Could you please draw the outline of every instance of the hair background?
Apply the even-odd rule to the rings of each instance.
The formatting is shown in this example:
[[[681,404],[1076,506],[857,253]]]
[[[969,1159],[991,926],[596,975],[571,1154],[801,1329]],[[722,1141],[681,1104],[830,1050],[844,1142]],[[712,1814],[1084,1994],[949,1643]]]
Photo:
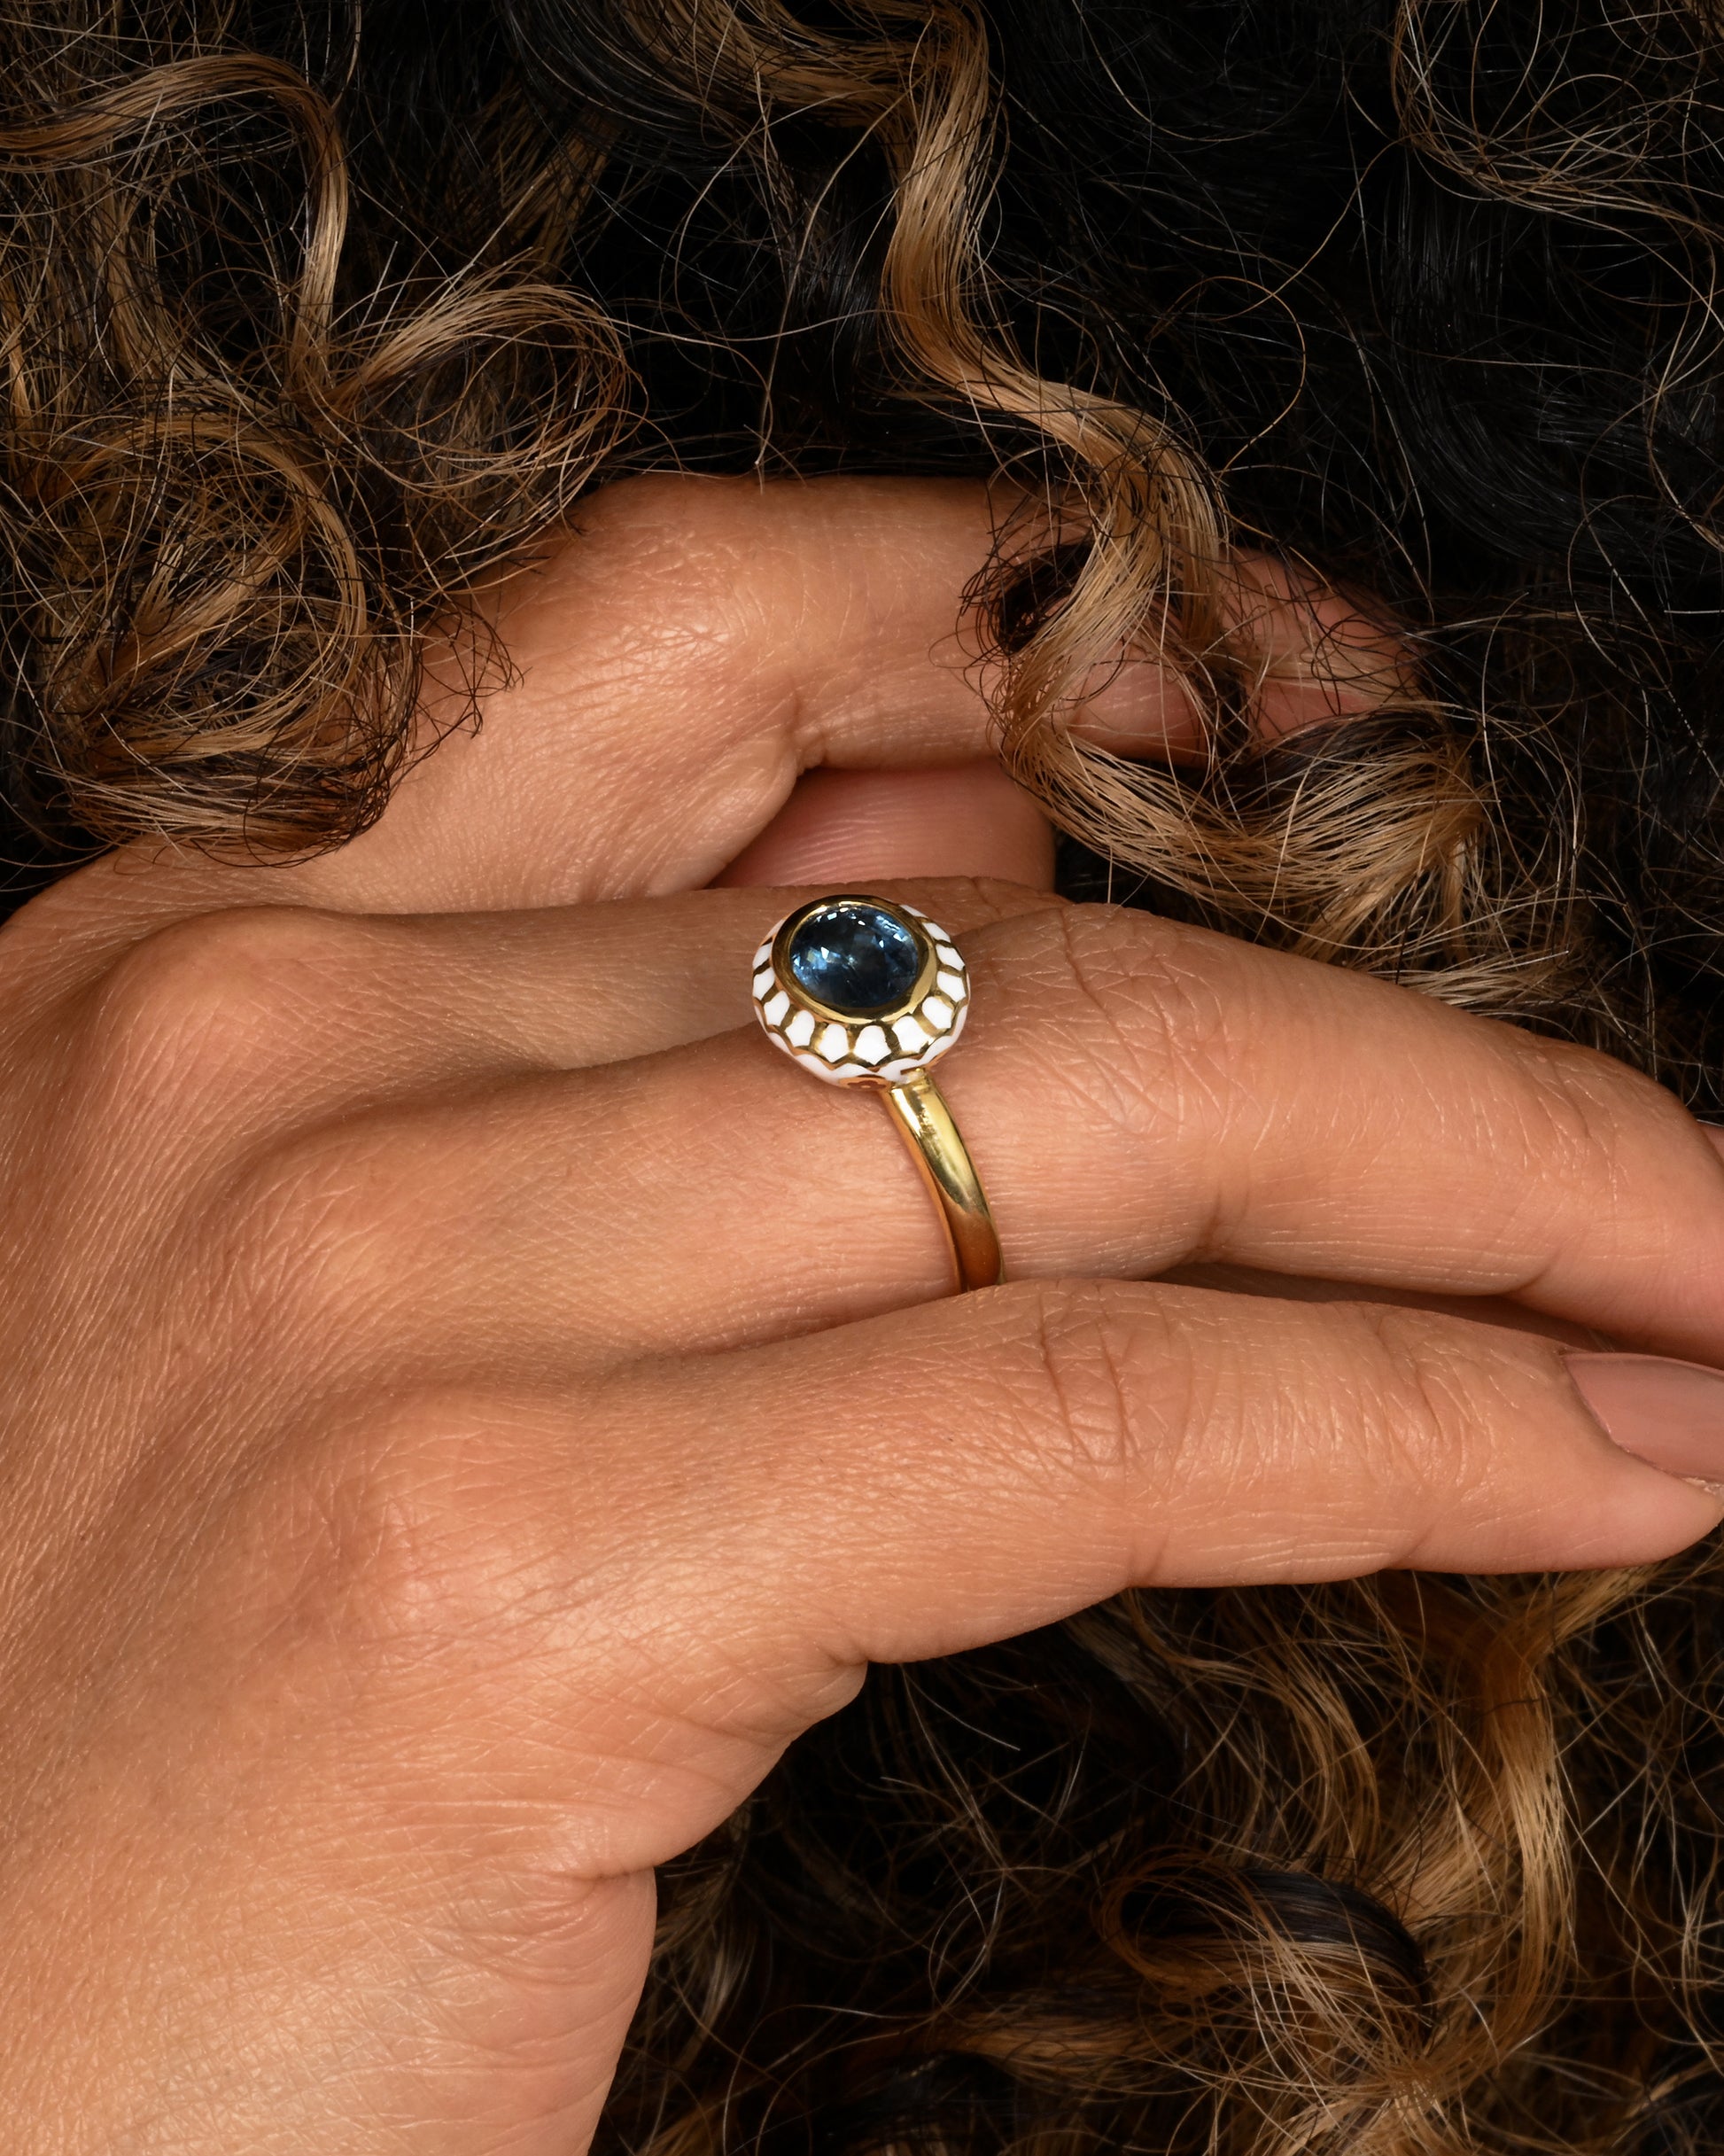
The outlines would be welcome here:
[[[1724,44],[1702,4],[1443,0],[51,0],[0,24],[0,586],[5,790],[23,883],[86,845],[155,831],[259,852],[339,842],[378,812],[404,756],[423,630],[552,533],[581,488],[645,463],[724,469],[1017,471],[1050,511],[1007,532],[976,603],[1007,663],[1002,746],[1071,835],[1066,876],[1625,1053],[1715,1113],[1724,1105],[1724,829],[1718,248],[1724,226]],[[677,2156],[745,2143],[847,2156],[890,2148],[1337,2156],[1695,2156],[1724,2144],[1718,1981],[1720,1602],[1705,1555],[1646,1581],[1386,1579],[1320,1588],[1131,1596],[1043,1635],[873,1680],[858,1704],[809,1736],[729,1827],[665,1875],[662,1949],[606,2126],[608,2146]],[[1241,537],[1378,598],[1407,626],[1410,686],[1376,716],[1261,750],[1246,724],[1256,658],[1229,553]],[[1192,675],[1213,717],[1208,757],[1174,771],[1085,751],[1061,724],[1093,666],[1150,642]]]

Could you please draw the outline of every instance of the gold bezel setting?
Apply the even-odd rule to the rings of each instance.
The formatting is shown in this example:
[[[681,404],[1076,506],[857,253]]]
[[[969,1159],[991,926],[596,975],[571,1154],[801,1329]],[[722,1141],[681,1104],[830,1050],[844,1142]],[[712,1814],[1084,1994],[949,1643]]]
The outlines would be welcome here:
[[[812,1074],[832,1085],[902,1085],[945,1054],[962,1031],[970,1001],[967,968],[947,932],[919,909],[903,901],[887,901],[864,892],[838,892],[811,901],[780,920],[757,951],[752,961],[754,1004],[764,1029],[775,1046]],[[872,908],[910,933],[920,960],[914,983],[900,1001],[860,1014],[825,1004],[797,980],[792,969],[792,948],[798,932],[812,916],[839,907]]]

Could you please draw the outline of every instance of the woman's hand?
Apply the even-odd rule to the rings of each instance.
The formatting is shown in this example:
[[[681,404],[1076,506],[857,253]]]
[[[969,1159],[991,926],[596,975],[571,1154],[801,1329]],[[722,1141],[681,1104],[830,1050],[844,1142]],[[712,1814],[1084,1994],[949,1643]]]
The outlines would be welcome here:
[[[101,865],[36,902],[0,937],[6,1506],[0,1527],[2,2092],[19,2151],[569,2152],[592,2127],[641,1981],[652,1930],[652,1868],[724,1818],[798,1732],[853,1695],[868,1662],[946,1653],[1046,1622],[1133,1583],[1325,1578],[1406,1563],[1473,1570],[1640,1562],[1714,1524],[1720,1504],[1680,1476],[1724,1477],[1724,1379],[1616,1355],[1576,1366],[1619,1443],[1595,1419],[1554,1339],[1421,1307],[1237,1296],[1145,1277],[1207,1261],[1437,1297],[1513,1296],[1532,1325],[1602,1330],[1646,1353],[1724,1361],[1724,1163],[1667,1096],[1620,1068],[1352,977],[1156,921],[995,884],[911,887],[963,939],[975,977],[973,1030],[941,1074],[999,1217],[1013,1286],[946,1300],[940,1231],[882,1114],[808,1080],[765,1047],[749,1016],[748,954],[792,896],[747,889],[685,892],[766,835],[808,763],[914,771],[980,759],[986,724],[961,668],[928,662],[983,541],[974,491],[842,487],[685,497],[681,572],[664,486],[602,502],[555,576],[585,594],[563,683],[542,658],[484,734],[425,765],[375,833],[330,860],[270,875],[131,859]],[[815,817],[777,839],[832,849],[810,871],[860,874],[862,835]],[[1121,728],[1177,720],[1140,681]],[[765,562],[782,563],[724,630],[711,624]],[[664,526],[656,578],[633,518]]]

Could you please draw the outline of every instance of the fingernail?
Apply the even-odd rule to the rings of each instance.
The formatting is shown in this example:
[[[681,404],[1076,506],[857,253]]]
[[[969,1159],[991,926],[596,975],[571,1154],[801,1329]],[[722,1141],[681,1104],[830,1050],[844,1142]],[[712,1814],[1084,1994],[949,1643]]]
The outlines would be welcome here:
[[[1565,1358],[1577,1389],[1613,1444],[1665,1472],[1718,1490],[1724,1484],[1724,1372],[1682,1361],[1634,1354],[1576,1352]]]

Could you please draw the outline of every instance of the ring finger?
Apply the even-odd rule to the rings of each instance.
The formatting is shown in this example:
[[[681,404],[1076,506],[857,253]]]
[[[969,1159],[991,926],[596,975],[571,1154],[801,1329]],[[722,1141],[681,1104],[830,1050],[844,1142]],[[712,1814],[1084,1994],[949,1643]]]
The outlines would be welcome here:
[[[1518,1297],[1528,1310],[1675,1353],[1724,1360],[1724,1164],[1669,1097],[1617,1063],[1454,1012],[1396,989],[1138,915],[1053,906],[968,937],[975,986],[973,1029],[941,1073],[998,1217],[1012,1274],[1144,1276],[1197,1258],[1436,1294]],[[727,1346],[832,1325],[944,1293],[945,1254],[923,1190],[875,1106],[804,1078],[749,1029],[582,1074],[540,1074],[490,1092],[348,1122],[303,1147],[288,1169],[402,1306],[406,1337],[431,1328],[470,1352],[476,1324],[491,1352],[553,1339],[619,1354]],[[493,1289],[476,1310],[439,1292],[439,1254],[458,1246]],[[736,954],[702,946],[715,974]]]

